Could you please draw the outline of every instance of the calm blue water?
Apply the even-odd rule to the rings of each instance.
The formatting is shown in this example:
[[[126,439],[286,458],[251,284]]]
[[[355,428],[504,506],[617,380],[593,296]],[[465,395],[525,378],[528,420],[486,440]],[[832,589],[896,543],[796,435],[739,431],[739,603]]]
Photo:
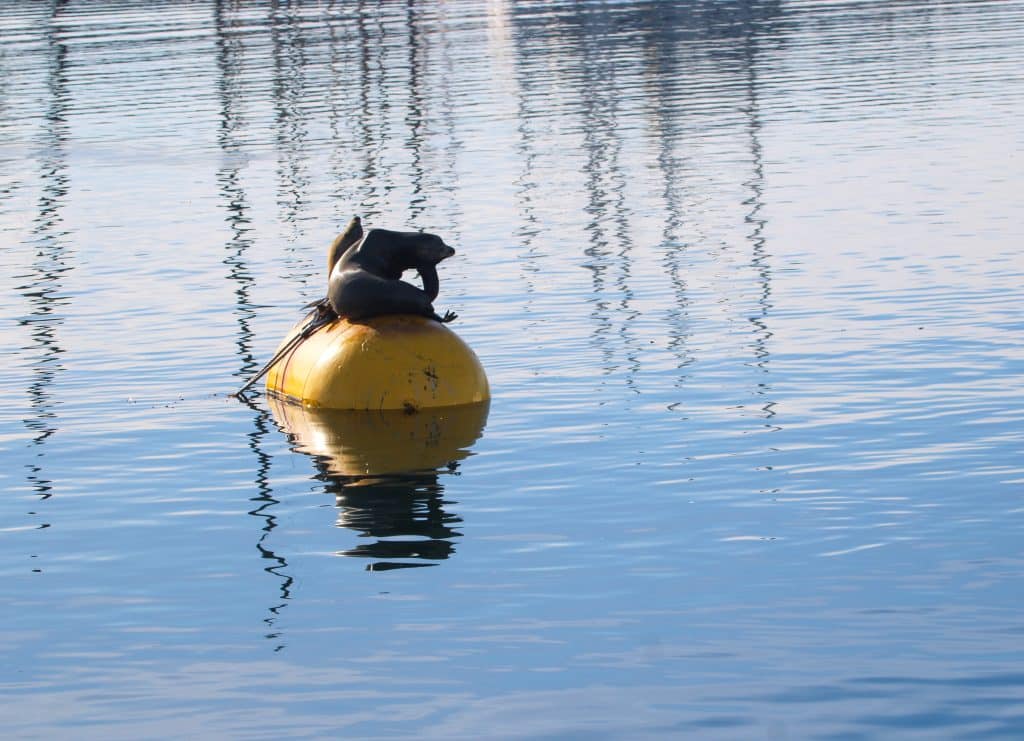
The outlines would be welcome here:
[[[839,738],[1024,736],[1024,272],[1020,154],[1024,141],[1024,2],[659,2],[151,3],[0,3],[0,724],[4,737]],[[428,452],[387,436],[421,433],[362,421],[310,419],[257,395],[250,407],[226,396],[274,351],[304,303],[323,295],[325,247],[354,213],[371,226],[437,231],[460,252],[442,265],[438,308],[460,314],[453,326],[487,367],[494,396],[488,414],[445,429]],[[353,477],[346,455],[393,464],[385,476]]]

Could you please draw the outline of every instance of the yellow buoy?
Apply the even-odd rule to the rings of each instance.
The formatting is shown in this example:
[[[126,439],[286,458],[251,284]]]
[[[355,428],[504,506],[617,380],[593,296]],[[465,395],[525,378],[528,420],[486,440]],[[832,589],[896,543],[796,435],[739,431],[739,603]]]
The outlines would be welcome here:
[[[474,404],[490,400],[489,385],[481,362],[467,344],[446,326],[433,320],[413,315],[388,315],[355,321],[339,319],[315,332],[282,357],[267,373],[267,391],[308,408],[363,410],[402,410],[413,412],[422,409]],[[307,323],[305,319],[296,325],[281,344],[283,348]]]

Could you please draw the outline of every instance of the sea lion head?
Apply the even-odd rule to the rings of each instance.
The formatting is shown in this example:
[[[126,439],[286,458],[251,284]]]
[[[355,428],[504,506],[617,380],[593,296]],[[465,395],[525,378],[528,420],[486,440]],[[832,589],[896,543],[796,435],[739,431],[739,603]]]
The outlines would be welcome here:
[[[421,272],[428,268],[433,268],[441,261],[455,254],[455,250],[444,242],[438,235],[422,232],[401,232],[376,228],[370,230],[338,260],[338,264],[347,270],[353,263],[374,274],[391,279],[398,278],[403,270],[415,269]]]
[[[441,261],[455,254],[455,250],[444,242],[441,237],[428,233],[418,233],[415,242],[416,261],[421,265],[435,265]]]

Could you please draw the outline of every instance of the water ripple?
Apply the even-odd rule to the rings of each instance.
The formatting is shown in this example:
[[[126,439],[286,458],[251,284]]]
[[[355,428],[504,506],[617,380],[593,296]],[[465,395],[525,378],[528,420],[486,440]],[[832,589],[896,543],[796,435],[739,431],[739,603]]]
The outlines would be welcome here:
[[[140,3],[134,0],[6,4],[0,22],[0,312],[4,335],[0,417],[0,587],[5,613],[2,725],[17,736],[64,735],[87,726],[109,735],[337,736],[714,736],[1021,735],[1019,612],[1024,355],[1017,182],[1024,3],[1009,1],[506,2]],[[370,225],[438,231],[459,250],[443,267],[439,307],[459,313],[455,327],[484,361],[495,396],[488,413],[464,429],[450,419],[328,420],[225,397],[269,356],[303,304],[325,293],[324,254],[333,234],[356,212]]]

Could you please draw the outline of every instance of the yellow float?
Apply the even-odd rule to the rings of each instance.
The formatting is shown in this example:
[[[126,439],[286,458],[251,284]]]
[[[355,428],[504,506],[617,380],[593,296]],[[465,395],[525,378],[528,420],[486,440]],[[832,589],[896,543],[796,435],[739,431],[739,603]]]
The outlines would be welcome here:
[[[266,389],[271,394],[312,409],[373,410],[402,410],[409,414],[424,409],[476,404],[490,400],[488,379],[477,356],[461,338],[446,326],[434,320],[414,315],[386,315],[355,321],[337,319],[299,342],[273,365],[267,374]],[[284,348],[308,322],[304,320],[297,323],[279,347]]]
[[[292,328],[271,360],[232,395],[244,399],[244,392],[266,373],[267,393],[310,409],[370,410],[374,411],[397,410],[410,414],[421,410],[480,404],[490,400],[489,384],[477,355],[445,325],[457,316],[449,311],[442,317],[435,312],[432,302],[439,292],[436,265],[456,252],[435,234],[374,229],[364,233],[360,218],[356,215],[328,248],[328,296],[309,305],[314,310]],[[415,268],[423,282],[422,290],[400,280],[403,271]]]

